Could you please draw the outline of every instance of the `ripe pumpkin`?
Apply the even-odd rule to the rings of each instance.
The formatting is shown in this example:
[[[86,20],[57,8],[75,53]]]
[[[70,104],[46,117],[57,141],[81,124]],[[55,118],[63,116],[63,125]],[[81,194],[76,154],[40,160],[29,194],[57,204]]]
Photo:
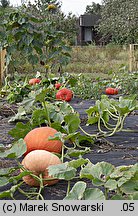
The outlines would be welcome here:
[[[24,138],[24,140],[27,146],[27,150],[25,154],[25,155],[34,150],[46,150],[50,152],[60,153],[61,152],[63,143],[59,140],[48,140],[49,136],[54,136],[57,132],[58,131],[50,127],[39,127],[41,128],[36,128],[30,131]]]
[[[61,164],[61,162],[59,158],[55,155],[47,151],[43,150],[34,150],[25,156],[21,163],[25,169],[26,169],[33,172],[33,174],[37,175],[38,177],[41,173],[42,174],[42,178],[45,179],[52,178],[52,177],[48,175],[48,167],[51,165]],[[29,175],[27,175],[23,177],[23,181],[27,184],[31,186],[39,186],[40,184],[40,182],[36,180],[36,179]],[[57,183],[59,181],[56,179],[53,180],[43,181],[43,184],[46,185],[52,185]],[[22,170],[21,171],[22,173]]]
[[[56,99],[59,100],[67,101],[67,102],[71,101],[71,100],[73,96],[73,95],[72,91],[66,88],[62,88],[64,89],[60,89],[56,94]]]
[[[110,88],[106,88],[106,92],[105,90],[106,94],[110,95],[114,95],[118,94],[118,89],[116,88],[112,88],[108,87]]]
[[[55,83],[55,85],[54,85],[57,90],[61,87],[62,84],[60,83]]]
[[[37,78],[33,78],[29,80],[29,85],[34,85],[38,83],[40,83],[41,80]]]

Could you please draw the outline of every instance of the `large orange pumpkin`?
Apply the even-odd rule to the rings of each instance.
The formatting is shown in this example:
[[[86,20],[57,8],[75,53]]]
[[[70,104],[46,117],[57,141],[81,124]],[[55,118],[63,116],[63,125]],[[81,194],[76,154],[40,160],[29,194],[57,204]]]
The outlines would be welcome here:
[[[32,130],[25,136],[24,140],[27,146],[27,150],[25,154],[25,155],[34,150],[46,150],[50,152],[60,153],[61,152],[63,143],[59,140],[48,140],[50,136],[54,136],[57,132],[58,131],[50,127],[39,127],[41,128],[36,128]]]
[[[27,154],[24,158],[21,163],[25,169],[26,169],[33,172],[34,175],[39,176],[42,174],[42,178],[45,179],[53,178],[51,177],[53,176],[49,176],[48,173],[48,167],[51,165],[61,164],[61,162],[59,158],[55,155],[54,154],[44,150],[35,150]],[[23,177],[23,181],[27,184],[31,186],[39,186],[40,184],[40,182],[30,175],[27,175]],[[58,181],[58,179],[55,179],[51,180],[43,180],[43,184],[46,185],[52,185],[57,183]],[[22,173],[22,170],[21,171]]]

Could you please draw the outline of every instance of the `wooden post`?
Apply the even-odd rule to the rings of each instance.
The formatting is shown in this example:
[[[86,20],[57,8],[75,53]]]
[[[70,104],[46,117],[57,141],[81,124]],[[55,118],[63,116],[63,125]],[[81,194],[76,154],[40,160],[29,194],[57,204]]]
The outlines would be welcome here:
[[[5,63],[5,61],[6,49],[5,49],[1,51],[0,54],[0,86],[1,86],[4,79],[4,72],[6,68]]]
[[[138,70],[138,60],[136,56],[136,49],[138,46],[138,44],[130,44],[129,55],[129,71],[131,72],[135,70]]]

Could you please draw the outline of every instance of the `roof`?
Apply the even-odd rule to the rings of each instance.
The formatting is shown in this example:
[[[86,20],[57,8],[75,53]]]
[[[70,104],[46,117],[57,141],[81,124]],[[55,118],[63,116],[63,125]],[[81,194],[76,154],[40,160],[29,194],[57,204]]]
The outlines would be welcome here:
[[[102,17],[100,15],[96,14],[83,14],[85,15],[81,15],[80,18],[80,26],[90,27],[93,26],[98,25],[99,21],[99,19]]]

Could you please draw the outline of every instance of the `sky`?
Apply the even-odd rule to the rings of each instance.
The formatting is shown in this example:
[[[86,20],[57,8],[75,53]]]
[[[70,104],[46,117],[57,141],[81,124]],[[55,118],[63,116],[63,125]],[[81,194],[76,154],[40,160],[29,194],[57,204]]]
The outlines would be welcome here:
[[[76,15],[78,16],[84,13],[86,9],[87,4],[88,5],[90,5],[93,3],[91,2],[100,3],[103,1],[101,0],[61,0],[62,4],[61,10],[66,14],[69,14],[67,13],[71,12]],[[16,6],[21,4],[21,0],[10,0],[10,2],[12,5],[16,5]],[[34,1],[32,0],[31,0],[32,2]]]

